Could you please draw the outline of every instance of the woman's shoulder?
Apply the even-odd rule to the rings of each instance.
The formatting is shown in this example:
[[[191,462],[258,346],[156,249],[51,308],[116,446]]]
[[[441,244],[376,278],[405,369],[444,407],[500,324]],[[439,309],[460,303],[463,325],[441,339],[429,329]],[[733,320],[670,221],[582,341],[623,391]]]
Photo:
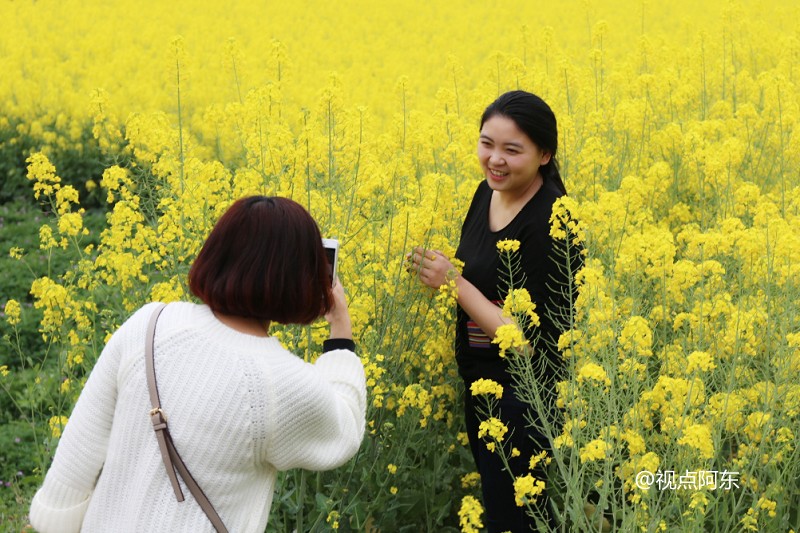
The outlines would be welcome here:
[[[154,301],[144,304],[133,312],[124,320],[119,328],[113,333],[112,337],[127,339],[131,337],[143,338],[150,321],[158,310],[164,307],[158,318],[157,329],[161,332],[183,327],[198,328],[203,329],[203,324],[208,322],[208,315],[212,315],[206,306],[184,301],[166,303]]]
[[[488,210],[488,204],[489,206],[488,198],[492,192],[485,179],[477,185],[465,218],[465,222],[472,219],[476,216],[476,213]],[[478,218],[485,219],[482,216]]]
[[[543,219],[548,221],[554,205],[558,199],[565,195],[556,184],[548,180],[544,182],[541,188],[526,206],[534,216],[535,219]]]
[[[543,202],[551,206],[561,197],[565,195],[563,191],[559,189],[558,185],[551,180],[545,180],[538,194],[537,194]]]
[[[474,195],[474,198],[486,196],[486,195],[490,195],[492,191],[486,179],[482,179],[476,188]]]
[[[181,301],[167,303],[156,301],[152,301],[143,305],[133,312],[125,322],[138,323],[143,322],[147,323],[159,309],[163,309],[162,315],[174,318],[179,317],[189,320],[195,319],[204,314],[203,310],[206,306],[196,304],[191,302]],[[163,314],[168,311],[169,315]]]

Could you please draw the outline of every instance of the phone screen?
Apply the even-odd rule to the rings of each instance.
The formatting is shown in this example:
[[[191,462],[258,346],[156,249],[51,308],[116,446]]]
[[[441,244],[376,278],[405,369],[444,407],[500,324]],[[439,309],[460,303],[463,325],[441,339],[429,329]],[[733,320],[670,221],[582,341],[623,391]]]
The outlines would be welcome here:
[[[333,282],[334,278],[334,266],[336,259],[336,249],[331,247],[324,247],[328,262],[328,272],[332,282]]]

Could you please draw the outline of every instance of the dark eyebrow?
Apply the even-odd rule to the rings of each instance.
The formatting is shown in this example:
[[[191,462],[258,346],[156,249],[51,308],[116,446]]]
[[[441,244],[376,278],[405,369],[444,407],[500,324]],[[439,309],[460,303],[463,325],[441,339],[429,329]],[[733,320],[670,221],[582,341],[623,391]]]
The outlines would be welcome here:
[[[524,148],[522,144],[514,142],[508,142],[504,144],[504,147],[513,147],[521,150]],[[495,142],[492,138],[485,134],[481,133],[480,135],[480,139],[484,139],[489,141],[491,142]]]

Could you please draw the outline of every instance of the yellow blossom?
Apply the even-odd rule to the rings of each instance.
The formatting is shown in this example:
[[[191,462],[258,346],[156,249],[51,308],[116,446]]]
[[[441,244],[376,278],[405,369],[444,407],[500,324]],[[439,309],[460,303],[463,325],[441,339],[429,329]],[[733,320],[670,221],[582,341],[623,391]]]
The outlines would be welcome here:
[[[48,421],[51,430],[51,434],[53,438],[58,438],[61,436],[64,426],[68,423],[68,418],[65,416],[52,416]]]
[[[765,497],[760,497],[757,504],[760,509],[767,511],[770,517],[776,517],[777,502],[769,499]]]
[[[479,426],[478,437],[481,438],[487,436],[497,442],[501,442],[508,430],[507,426],[499,419],[494,417],[488,419],[480,422]]]
[[[55,174],[56,170],[45,154],[41,152],[36,152],[27,158],[28,167],[27,178],[34,182],[34,195],[37,200],[44,194],[45,196],[52,194],[60,188],[61,178]]]
[[[21,308],[19,302],[13,299],[9,299],[6,303],[4,309],[5,316],[8,323],[12,326],[19,324],[21,317]]]
[[[333,510],[329,512],[329,513],[326,519],[326,523],[330,524],[331,529],[335,530],[339,530],[339,521],[340,515],[338,511]]]
[[[504,324],[497,328],[495,335],[491,342],[499,345],[500,352],[499,350],[500,357],[504,357],[508,349],[519,349],[527,346],[527,341],[519,328],[514,324]]]
[[[466,489],[475,487],[479,484],[480,480],[480,474],[477,472],[471,472],[466,474],[461,477],[461,482],[462,488]]]
[[[628,449],[631,456],[640,455],[644,453],[646,449],[644,438],[637,432],[631,429],[627,429],[622,433],[622,438],[628,445]]]
[[[511,288],[508,292],[504,300],[503,307],[503,315],[509,318],[514,318],[519,317],[523,319],[526,326],[531,325],[540,326],[539,317],[535,311],[536,305],[532,301],[528,290],[523,288],[515,289]]]
[[[772,417],[770,413],[756,411],[747,416],[745,425],[743,429],[744,434],[753,442],[758,443],[765,437],[769,428],[769,423]]]
[[[517,252],[520,247],[520,241],[511,239],[507,239],[505,240],[501,240],[496,243],[498,251],[503,252]]]
[[[536,501],[536,498],[544,492],[545,486],[544,481],[536,479],[532,475],[528,474],[514,479],[515,502],[517,506],[522,506],[527,503],[532,503]]]
[[[72,213],[66,213],[61,215],[58,220],[58,230],[62,235],[73,236],[77,236],[83,229],[83,220],[80,212],[74,212]]]
[[[551,461],[553,459],[547,456],[547,451],[543,451],[538,454],[532,456],[529,462],[529,470],[534,470],[543,460],[545,465],[549,464]]]
[[[694,491],[691,497],[691,501],[689,505],[689,509],[696,510],[703,514],[709,502],[708,493],[704,491]]]
[[[483,513],[483,508],[477,499],[469,495],[462,497],[461,505],[458,512],[459,518],[459,523],[462,533],[479,533],[483,527],[481,517]]]
[[[681,438],[678,440],[678,444],[690,447],[699,452],[699,457],[703,459],[710,459],[714,457],[715,452],[711,429],[707,424],[691,424],[683,429]]]
[[[642,356],[652,356],[652,332],[646,319],[637,315],[628,319],[619,336],[619,341],[621,349],[625,352],[632,352],[637,355]]]
[[[582,463],[605,459],[607,456],[610,447],[608,443],[602,439],[594,439],[581,448],[579,455]]]
[[[693,351],[687,358],[686,374],[690,374],[695,371],[699,371],[706,372],[714,369],[716,366],[711,355],[707,352],[703,351]]]
[[[503,386],[493,380],[481,378],[471,383],[470,391],[473,396],[484,395],[494,395],[496,399],[501,399],[503,392]]]
[[[589,362],[581,366],[577,374],[577,380],[580,384],[586,381],[592,381],[603,384],[607,386],[611,384],[611,381],[604,369],[600,366],[598,364]]]

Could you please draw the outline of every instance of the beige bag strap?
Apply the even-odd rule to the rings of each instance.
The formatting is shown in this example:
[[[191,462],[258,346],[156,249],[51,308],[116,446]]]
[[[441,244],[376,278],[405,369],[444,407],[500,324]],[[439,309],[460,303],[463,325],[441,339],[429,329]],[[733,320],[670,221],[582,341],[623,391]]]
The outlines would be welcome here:
[[[211,503],[191,474],[176,450],[167,426],[167,417],[161,408],[154,365],[154,339],[157,320],[167,304],[160,304],[154,311],[150,319],[147,330],[145,348],[145,359],[148,387],[152,408],[149,412],[153,426],[167,473],[178,501],[183,503],[184,499],[176,473],[177,471],[201,508],[206,514],[218,533],[227,533],[227,529]]]

